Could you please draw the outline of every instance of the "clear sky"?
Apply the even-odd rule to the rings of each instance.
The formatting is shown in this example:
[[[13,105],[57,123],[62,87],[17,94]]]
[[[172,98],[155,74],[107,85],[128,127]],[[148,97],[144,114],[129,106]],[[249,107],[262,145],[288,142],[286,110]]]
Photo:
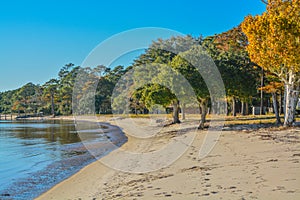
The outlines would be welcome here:
[[[261,14],[265,9],[265,5],[259,0],[176,0],[169,1],[165,0],[153,0],[149,1],[137,0],[124,0],[120,1],[112,0],[22,0],[7,1],[2,0],[0,6],[0,91],[15,89],[29,82],[37,84],[42,84],[51,78],[55,78],[60,68],[64,65],[71,62],[79,66],[91,50],[104,40],[111,36],[120,32],[135,28],[148,27],[157,27],[168,28],[186,34],[207,36],[226,31],[241,23],[246,15],[252,15]],[[129,65],[129,61],[123,64]]]

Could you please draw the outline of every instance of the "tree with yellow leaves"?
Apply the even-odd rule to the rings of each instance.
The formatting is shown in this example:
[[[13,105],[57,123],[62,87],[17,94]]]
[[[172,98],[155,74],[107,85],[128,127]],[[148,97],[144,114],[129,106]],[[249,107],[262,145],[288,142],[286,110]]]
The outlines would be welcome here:
[[[267,9],[262,15],[254,16],[247,16],[242,24],[242,29],[248,39],[249,43],[247,47],[251,60],[261,66],[266,71],[268,71],[280,78],[284,85],[285,90],[284,111],[285,116],[284,119],[284,126],[291,126],[295,119],[295,110],[299,95],[300,81],[300,4],[300,0],[268,0]]]

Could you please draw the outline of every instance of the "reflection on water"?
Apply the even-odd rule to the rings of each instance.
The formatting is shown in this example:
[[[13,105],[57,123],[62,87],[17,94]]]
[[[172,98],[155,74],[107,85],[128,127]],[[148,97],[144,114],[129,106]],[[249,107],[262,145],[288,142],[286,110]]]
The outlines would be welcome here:
[[[76,133],[74,124],[70,121],[63,121],[53,120],[51,121],[20,121],[14,122],[0,121],[0,128],[1,136],[13,137],[23,139],[43,139],[47,142],[58,142],[61,144],[66,144],[80,142],[80,139]]]
[[[0,121],[0,195],[0,199],[31,199],[33,198],[74,173],[87,164],[95,160],[87,151],[81,143],[81,139],[76,132],[75,127],[72,121],[63,121],[53,120],[51,121],[15,121],[11,122],[5,121]],[[102,136],[95,133],[89,133],[95,136],[91,138],[98,138]]]

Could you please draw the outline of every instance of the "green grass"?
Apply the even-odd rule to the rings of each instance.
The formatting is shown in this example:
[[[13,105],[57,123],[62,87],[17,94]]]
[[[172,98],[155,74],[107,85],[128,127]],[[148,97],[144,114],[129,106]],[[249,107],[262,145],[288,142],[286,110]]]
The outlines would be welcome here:
[[[217,120],[221,121],[225,120],[224,123],[226,126],[241,125],[262,124],[269,125],[273,124],[275,125],[276,120],[275,116],[271,114],[266,114],[268,115],[245,115],[247,116],[238,115],[234,117],[232,116],[227,116],[209,115],[207,116],[207,120]],[[124,118],[154,118],[166,118],[169,120],[173,119],[172,118],[172,114],[137,114],[139,115],[133,114],[126,115],[120,114],[115,115],[111,114],[99,114],[101,115],[97,115],[97,117],[102,118],[125,117]],[[198,114],[186,114],[186,121],[193,121],[198,120],[200,119],[200,115]],[[300,121],[300,116],[296,116],[296,121]],[[281,116],[281,120],[283,123],[283,116]],[[181,113],[180,115],[180,120],[181,118]]]

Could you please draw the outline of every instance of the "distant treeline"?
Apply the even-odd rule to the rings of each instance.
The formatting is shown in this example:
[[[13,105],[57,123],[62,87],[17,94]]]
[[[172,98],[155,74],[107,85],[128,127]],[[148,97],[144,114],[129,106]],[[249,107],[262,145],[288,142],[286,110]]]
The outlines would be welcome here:
[[[20,115],[29,114],[34,114],[43,113],[43,115],[68,115],[72,114],[72,98],[73,88],[76,76],[81,67],[70,63],[64,66],[58,73],[58,78],[52,79],[41,85],[36,85],[32,83],[28,83],[20,88],[15,90],[8,91],[0,93],[0,113],[15,113]],[[118,66],[113,69],[105,68],[105,75],[99,82],[100,86],[96,96],[97,109],[96,111],[98,114],[101,106],[105,113],[111,113],[110,98],[112,91],[116,82],[126,71],[123,66]]]

